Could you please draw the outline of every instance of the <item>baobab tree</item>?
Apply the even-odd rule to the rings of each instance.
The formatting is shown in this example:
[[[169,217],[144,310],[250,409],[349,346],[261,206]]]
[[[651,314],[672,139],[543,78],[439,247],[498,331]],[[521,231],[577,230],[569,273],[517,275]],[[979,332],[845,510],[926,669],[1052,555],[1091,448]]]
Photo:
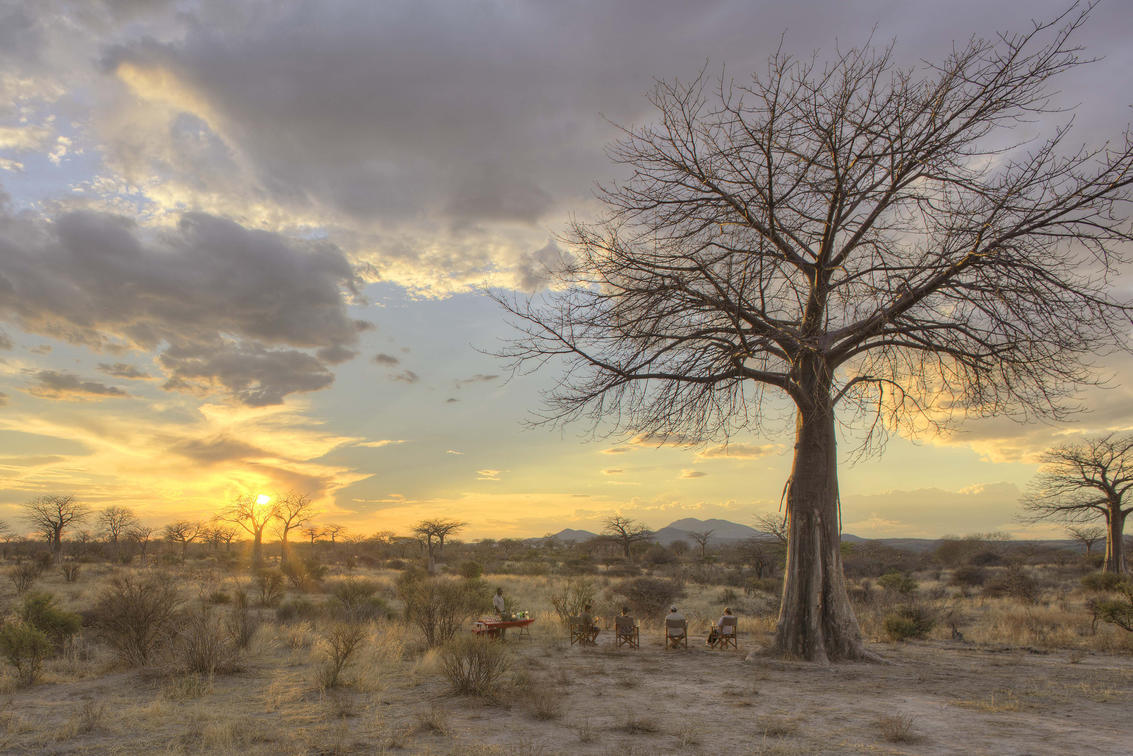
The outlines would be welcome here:
[[[97,513],[97,520],[108,540],[112,545],[117,555],[119,551],[119,541],[138,521],[132,510],[126,507],[118,506],[108,506]]]
[[[457,532],[465,527],[467,523],[453,520],[439,519],[421,521],[413,528],[413,532],[426,549],[427,559],[427,568],[430,575],[436,571],[436,558],[440,556],[443,551],[445,538]]]
[[[1068,147],[1069,125],[1057,126],[1044,141],[1031,139],[1041,117],[1065,112],[1050,100],[1055,77],[1083,63],[1073,38],[1090,8],[990,41],[974,39],[935,64],[902,69],[887,48],[851,49],[824,65],[776,52],[765,70],[743,81],[699,75],[690,83],[658,82],[650,94],[657,121],[624,129],[609,153],[628,178],[598,190],[608,212],[591,223],[576,218],[566,236],[572,250],[552,287],[533,298],[498,294],[520,333],[501,351],[517,371],[555,362],[563,371],[536,422],[558,423],[587,418],[598,431],[704,442],[762,430],[770,396],[788,398],[794,409],[794,462],[785,490],[789,550],[774,647],[782,654],[817,661],[870,658],[846,594],[841,558],[835,421],[858,430],[862,451],[875,450],[894,429],[940,426],[967,416],[1061,417],[1073,409],[1072,392],[1097,376],[1090,359],[1113,349],[1125,349],[1130,309],[1107,293],[1106,280],[1128,253],[1127,209],[1133,177],[1133,137],[1097,148]]]
[[[1054,519],[1072,523],[1082,523],[1100,519],[1104,521],[1106,549],[1103,570],[1121,574],[1127,571],[1123,534],[1126,517],[1133,509],[1133,502],[1125,499],[1133,485],[1133,435],[1109,435],[1067,443],[1049,449],[1041,457],[1042,467],[1022,502],[1029,520]],[[1085,543],[1085,537],[1075,532],[1074,536]]]
[[[709,530],[691,532],[690,536],[697,545],[699,550],[699,557],[702,562],[707,559],[707,548],[714,529],[707,529]]]
[[[289,535],[291,531],[301,527],[319,513],[310,497],[292,492],[277,498],[277,504],[275,517],[279,524],[279,532],[284,560],[290,559],[289,544]]]
[[[263,559],[262,538],[265,527],[277,516],[278,504],[266,495],[248,494],[237,497],[231,505],[215,516],[217,521],[237,526],[250,534],[253,540],[251,561],[253,568],[261,567]]]
[[[645,526],[629,518],[619,515],[612,515],[605,520],[602,534],[621,545],[624,557],[628,560],[632,558],[631,548],[634,543],[645,542],[653,538],[653,532]]]
[[[62,548],[62,535],[69,526],[82,522],[89,516],[89,511],[71,495],[53,495],[39,497],[24,503],[25,518],[32,527],[41,532],[52,546],[53,554],[60,555]]]
[[[196,521],[180,520],[168,524],[163,528],[166,540],[172,543],[177,543],[181,545],[180,560],[184,562],[189,544],[195,541],[208,531],[202,523]]]

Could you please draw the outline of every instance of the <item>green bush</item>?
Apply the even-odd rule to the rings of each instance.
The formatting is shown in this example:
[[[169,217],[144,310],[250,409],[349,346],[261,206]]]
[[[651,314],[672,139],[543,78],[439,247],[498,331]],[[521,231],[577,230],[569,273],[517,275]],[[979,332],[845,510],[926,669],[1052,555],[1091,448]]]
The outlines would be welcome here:
[[[81,626],[81,619],[79,615],[64,610],[57,606],[53,595],[43,592],[34,592],[26,595],[17,613],[20,619],[26,624],[43,632],[57,650],[61,649],[66,640],[78,632]]]
[[[317,619],[322,613],[322,607],[305,598],[297,597],[280,604],[275,611],[277,621],[285,624],[300,621]]]
[[[663,614],[672,605],[673,601],[681,592],[680,585],[672,580],[644,576],[622,581],[615,586],[615,592],[625,596],[629,605],[635,614],[644,618],[655,618]]]
[[[141,666],[150,662],[156,651],[172,638],[179,618],[182,602],[172,581],[158,573],[142,576],[123,575],[114,577],[99,596],[91,613],[92,625],[99,637],[116,652],[121,660],[133,666]]]
[[[1041,594],[1041,588],[1037,580],[1018,567],[1011,567],[1002,574],[987,581],[982,590],[982,594],[987,597],[1000,598],[1013,598],[1030,603],[1037,602]]]
[[[883,626],[886,633],[889,638],[896,641],[902,641],[910,639],[918,639],[926,637],[936,624],[935,619],[930,611],[926,607],[911,605],[905,605],[898,607],[884,617]]]
[[[462,577],[470,579],[480,578],[484,572],[483,568],[478,562],[471,560],[466,560],[459,565],[459,573]]]
[[[4,624],[0,629],[0,654],[15,668],[18,681],[23,685],[31,685],[38,679],[43,663],[52,653],[52,643],[44,632],[24,622]]]
[[[452,639],[441,651],[441,662],[444,674],[449,680],[455,693],[465,695],[478,695],[491,698],[498,697],[501,681],[510,665],[507,647],[502,643],[470,635],[462,635]]]
[[[1096,572],[1085,575],[1081,579],[1081,585],[1085,590],[1097,592],[1113,592],[1118,591],[1127,580],[1125,576],[1110,572]]]
[[[918,585],[917,581],[910,575],[896,571],[891,571],[879,577],[877,580],[878,585],[888,591],[902,595],[910,595],[916,592]]]

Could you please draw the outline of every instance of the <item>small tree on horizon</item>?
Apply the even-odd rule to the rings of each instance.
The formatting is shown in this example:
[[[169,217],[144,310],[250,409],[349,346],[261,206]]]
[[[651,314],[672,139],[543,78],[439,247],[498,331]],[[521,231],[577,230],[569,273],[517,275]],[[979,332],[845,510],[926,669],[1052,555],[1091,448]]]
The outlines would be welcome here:
[[[622,515],[612,515],[605,520],[602,534],[618,543],[622,548],[624,557],[628,560],[632,559],[631,546],[636,543],[650,541],[654,536],[654,532],[642,524]]]
[[[31,526],[44,535],[45,539],[50,545],[54,554],[59,555],[62,550],[62,535],[68,527],[85,521],[89,515],[89,510],[75,499],[74,495],[49,495],[32,499],[24,504],[25,518]]]
[[[248,494],[237,497],[233,503],[216,515],[215,519],[220,522],[229,523],[245,530],[253,539],[251,561],[253,568],[259,568],[263,561],[263,552],[262,541],[264,529],[277,515],[278,505],[275,500],[260,501],[260,497],[255,494]]]

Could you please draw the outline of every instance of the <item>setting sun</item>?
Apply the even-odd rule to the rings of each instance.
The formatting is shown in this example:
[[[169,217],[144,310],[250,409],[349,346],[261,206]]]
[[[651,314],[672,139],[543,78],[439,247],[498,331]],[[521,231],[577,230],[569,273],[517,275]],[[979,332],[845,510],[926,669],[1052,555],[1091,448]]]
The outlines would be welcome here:
[[[262,506],[267,504],[271,499],[270,495],[263,494],[259,494],[256,498],[256,504]]]

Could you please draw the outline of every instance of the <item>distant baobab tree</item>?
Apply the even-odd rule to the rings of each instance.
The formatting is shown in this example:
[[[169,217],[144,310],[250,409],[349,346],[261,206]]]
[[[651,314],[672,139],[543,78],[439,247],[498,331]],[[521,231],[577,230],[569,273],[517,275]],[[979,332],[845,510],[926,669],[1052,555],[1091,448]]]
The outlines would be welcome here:
[[[414,526],[413,532],[425,547],[427,556],[427,568],[430,574],[434,573],[436,569],[436,559],[443,552],[444,542],[446,537],[453,534],[466,527],[467,523],[454,520],[436,519],[432,520],[425,520]]]
[[[97,522],[117,553],[119,549],[119,541],[137,522],[137,518],[131,509],[121,506],[108,506],[97,513]]]
[[[1106,530],[1102,527],[1090,525],[1067,525],[1066,530],[1069,535],[1085,547],[1087,560],[1091,555],[1093,546],[1100,541],[1104,541],[1106,537]]]
[[[851,49],[825,65],[776,52],[764,70],[743,81],[700,75],[690,82],[657,82],[650,96],[657,122],[625,129],[609,153],[625,170],[625,181],[599,189],[608,213],[591,224],[575,219],[566,238],[572,248],[555,283],[536,297],[496,295],[521,333],[501,351],[519,371],[554,362],[563,372],[536,422],[591,421],[596,430],[702,442],[761,430],[768,390],[794,403],[795,459],[785,493],[789,546],[774,646],[780,654],[817,661],[870,658],[847,596],[842,569],[835,422],[858,429],[862,451],[874,450],[894,428],[936,427],[964,416],[1064,417],[1076,387],[1096,379],[1090,361],[1108,350],[1126,349],[1131,309],[1108,294],[1107,283],[1129,252],[1127,212],[1133,173],[1133,138],[1128,134],[1098,149],[1069,145],[1069,126],[1058,126],[1044,139],[1033,139],[1038,118],[1065,112],[1050,100],[1055,77],[1084,63],[1074,36],[1092,7],[1075,7],[1059,18],[989,41],[974,38],[934,64],[912,69],[896,65],[890,47]]]
[[[631,519],[620,515],[612,515],[605,520],[602,533],[619,544],[622,548],[624,557],[628,560],[632,558],[631,548],[634,543],[650,541],[654,535],[653,531]]]
[[[1133,434],[1109,435],[1067,443],[1049,449],[1041,457],[1042,467],[1022,503],[1030,520],[1053,519],[1073,523],[1081,523],[1099,519],[1104,521],[1106,549],[1103,570],[1121,574],[1127,571],[1123,535],[1125,520],[1133,508],[1133,502],[1125,498],[1133,487]],[[1074,532],[1074,537],[1085,542],[1083,537]]]
[[[284,560],[289,558],[289,535],[291,531],[300,528],[318,514],[316,507],[310,496],[292,492],[276,498],[277,503],[275,517],[279,523],[279,532]]]
[[[264,529],[278,514],[277,502],[265,495],[248,494],[237,497],[233,503],[216,515],[216,521],[231,524],[243,529],[253,538],[251,563],[254,568],[261,567],[263,559],[262,539]]]
[[[700,559],[703,561],[707,558],[707,549],[711,536],[714,532],[714,528],[702,531],[691,532],[690,536],[698,546]]]
[[[74,495],[49,495],[32,499],[23,505],[27,522],[44,536],[51,545],[53,553],[60,554],[62,549],[62,535],[68,527],[85,521],[89,514],[88,508],[76,501]]]
[[[195,521],[181,520],[167,524],[163,529],[166,540],[172,543],[177,543],[181,545],[181,551],[180,558],[182,562],[186,559],[188,545],[195,541],[205,533],[206,529],[202,523]]]

